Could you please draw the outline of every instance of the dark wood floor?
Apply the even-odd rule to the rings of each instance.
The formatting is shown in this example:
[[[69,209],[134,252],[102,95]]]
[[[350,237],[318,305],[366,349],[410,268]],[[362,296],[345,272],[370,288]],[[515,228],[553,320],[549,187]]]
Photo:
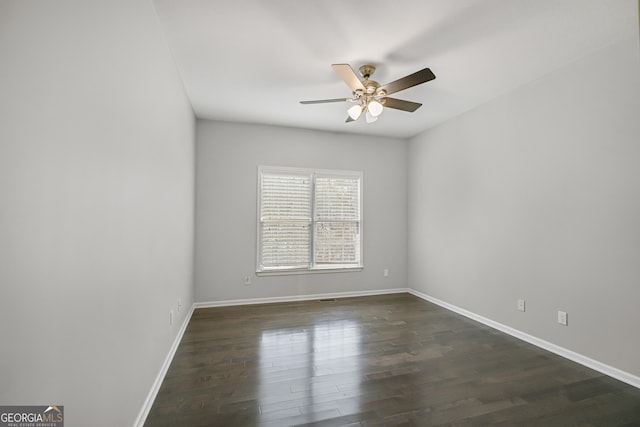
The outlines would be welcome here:
[[[203,309],[195,311],[144,426],[277,426],[302,425],[325,426],[436,426],[443,425],[640,426],[640,390],[487,327],[408,294],[381,296]]]

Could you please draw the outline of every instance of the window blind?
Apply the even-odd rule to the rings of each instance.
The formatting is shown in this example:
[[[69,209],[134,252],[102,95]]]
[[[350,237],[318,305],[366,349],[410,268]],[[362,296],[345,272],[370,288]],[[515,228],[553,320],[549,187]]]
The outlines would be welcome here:
[[[261,263],[260,267],[265,270],[282,269],[308,268],[311,263],[311,241],[310,228],[312,220],[312,205],[311,201],[312,189],[312,176],[263,172],[261,176],[261,204],[260,208],[261,238]]]
[[[315,246],[314,250],[315,262],[319,264],[358,264],[360,257],[359,246],[360,238],[359,226],[360,216],[360,199],[359,178],[335,177],[317,175],[315,181],[315,217],[314,238]]]
[[[350,268],[361,267],[361,173],[345,171],[317,171],[291,168],[259,167],[259,208],[258,271],[308,270],[334,268]]]

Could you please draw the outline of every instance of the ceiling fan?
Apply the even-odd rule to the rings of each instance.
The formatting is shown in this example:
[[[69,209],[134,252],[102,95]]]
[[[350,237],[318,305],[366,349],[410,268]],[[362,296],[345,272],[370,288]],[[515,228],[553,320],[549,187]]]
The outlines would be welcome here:
[[[359,78],[349,64],[332,64],[333,68],[349,87],[352,91],[354,97],[348,98],[343,98],[307,101],[300,101],[301,104],[312,104],[338,102],[351,102],[356,104],[348,109],[348,116],[346,123],[357,121],[364,112],[367,123],[371,123],[377,120],[385,107],[410,112],[417,110],[423,104],[389,97],[387,96],[400,91],[435,79],[435,75],[428,67],[395,81],[382,85],[375,81],[369,79],[375,71],[375,66],[371,64],[364,64],[358,69],[364,80]]]

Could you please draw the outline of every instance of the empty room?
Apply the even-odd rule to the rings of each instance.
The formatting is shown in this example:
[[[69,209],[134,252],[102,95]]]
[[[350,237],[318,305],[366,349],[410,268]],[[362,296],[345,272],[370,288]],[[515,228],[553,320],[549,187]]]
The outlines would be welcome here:
[[[0,426],[442,426],[447,425],[640,426],[640,3],[635,0],[411,0],[362,2],[295,0],[148,0],[82,1],[0,0]]]

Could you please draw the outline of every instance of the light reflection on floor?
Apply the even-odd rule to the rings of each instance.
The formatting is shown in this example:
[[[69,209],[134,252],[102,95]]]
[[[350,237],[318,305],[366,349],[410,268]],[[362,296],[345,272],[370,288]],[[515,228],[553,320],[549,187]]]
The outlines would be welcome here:
[[[310,412],[311,404],[316,412],[322,411],[325,419],[332,415],[328,411],[335,411],[335,417],[341,416],[339,405],[341,399],[350,412],[357,411],[359,390],[361,379],[360,367],[357,358],[361,351],[361,331],[356,322],[349,320],[338,320],[334,321],[324,321],[310,328],[290,329],[278,329],[263,332],[260,339],[258,400],[260,408],[259,423],[286,417],[295,417],[294,423],[314,422],[314,413]],[[322,402],[327,402],[327,407],[322,406]]]

